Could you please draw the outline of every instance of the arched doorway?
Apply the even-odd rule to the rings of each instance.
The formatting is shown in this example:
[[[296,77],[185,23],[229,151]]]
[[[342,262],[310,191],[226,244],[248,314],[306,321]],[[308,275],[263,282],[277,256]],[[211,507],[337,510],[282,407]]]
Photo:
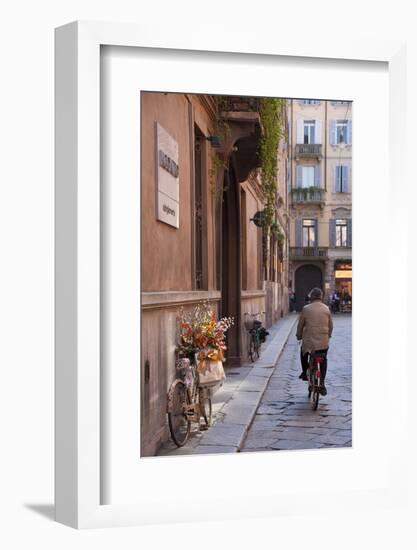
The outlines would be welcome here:
[[[304,265],[296,269],[295,276],[296,311],[300,311],[305,304],[305,300],[306,296],[314,287],[318,287],[322,289],[323,276],[320,268],[313,265]]]

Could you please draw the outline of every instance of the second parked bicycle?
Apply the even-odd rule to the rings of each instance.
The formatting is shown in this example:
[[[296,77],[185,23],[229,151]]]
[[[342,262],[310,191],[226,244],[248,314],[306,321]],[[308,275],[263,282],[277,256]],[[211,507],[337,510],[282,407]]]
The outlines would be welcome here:
[[[261,315],[261,313],[252,313],[246,312],[244,315],[248,317],[244,320],[245,327],[248,331],[249,335],[248,342],[248,355],[251,361],[253,362],[260,357],[261,345],[265,340],[268,333],[262,325],[262,321],[256,318]],[[262,312],[262,316],[266,313]]]

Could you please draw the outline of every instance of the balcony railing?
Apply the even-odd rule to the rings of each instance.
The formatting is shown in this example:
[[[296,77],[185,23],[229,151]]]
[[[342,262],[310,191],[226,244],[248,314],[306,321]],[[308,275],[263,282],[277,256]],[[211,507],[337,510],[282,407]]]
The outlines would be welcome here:
[[[260,108],[260,99],[256,97],[236,96],[223,96],[219,102],[219,106],[221,111],[226,112],[259,112]]]
[[[295,159],[304,158],[313,158],[322,159],[322,144],[295,144]]]
[[[316,259],[318,260],[327,259],[328,253],[327,251],[328,249],[324,247],[290,247],[290,259],[294,260],[301,259],[301,260],[308,259]]]
[[[291,190],[292,203],[307,203],[311,204],[313,203],[320,204],[324,203],[325,190],[320,188],[314,187],[308,188],[295,188]]]

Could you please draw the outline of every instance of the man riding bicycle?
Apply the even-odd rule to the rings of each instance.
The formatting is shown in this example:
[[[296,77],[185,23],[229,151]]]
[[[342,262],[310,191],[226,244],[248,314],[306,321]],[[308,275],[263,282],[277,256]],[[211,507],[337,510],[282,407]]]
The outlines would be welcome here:
[[[329,340],[332,334],[333,328],[333,324],[329,307],[322,302],[323,296],[323,291],[319,288],[314,288],[309,295],[311,303],[303,307],[302,311],[299,318],[296,335],[298,341],[302,340],[301,351],[301,358],[302,372],[299,378],[303,380],[308,380],[307,373],[309,366],[309,358],[311,353],[318,352],[324,356],[324,362],[321,369],[321,388],[320,393],[326,396],[325,380],[327,369],[327,353],[329,346]]]

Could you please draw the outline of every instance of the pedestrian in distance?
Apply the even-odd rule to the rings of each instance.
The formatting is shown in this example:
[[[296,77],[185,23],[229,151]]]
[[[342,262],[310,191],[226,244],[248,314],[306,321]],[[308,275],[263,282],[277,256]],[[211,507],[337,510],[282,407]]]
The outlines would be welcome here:
[[[340,298],[339,293],[335,290],[331,297],[331,309],[333,313],[336,313],[340,311]]]
[[[327,354],[329,346],[329,341],[332,335],[333,327],[333,323],[329,307],[323,303],[323,291],[319,288],[313,288],[309,295],[311,303],[303,307],[298,322],[296,336],[298,341],[301,341],[301,348],[300,355],[302,370],[299,378],[303,380],[308,380],[307,373],[309,366],[310,353],[318,352],[324,355],[325,357],[321,372],[321,387],[320,394],[326,395],[325,379],[327,371]]]
[[[290,312],[294,312],[295,310],[296,300],[296,296],[294,291],[292,290],[291,289],[289,298],[290,304],[289,303]]]

